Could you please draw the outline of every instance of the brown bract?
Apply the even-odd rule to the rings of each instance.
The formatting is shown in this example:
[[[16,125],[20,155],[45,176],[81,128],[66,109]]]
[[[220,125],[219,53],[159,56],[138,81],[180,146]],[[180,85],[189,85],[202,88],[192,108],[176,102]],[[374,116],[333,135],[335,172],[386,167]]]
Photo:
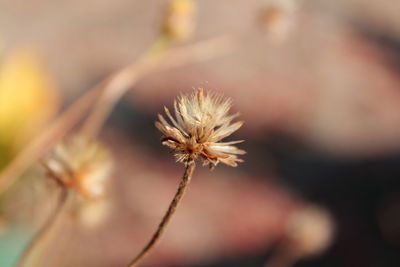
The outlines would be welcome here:
[[[220,162],[233,167],[237,166],[237,162],[243,162],[236,156],[245,154],[245,151],[237,148],[234,144],[243,142],[243,140],[227,142],[221,142],[222,139],[230,135],[241,127],[243,123],[242,121],[231,123],[239,115],[238,113],[231,115],[228,114],[232,104],[231,100],[215,94],[204,92],[201,87],[196,92],[190,95],[184,95],[180,97],[174,103],[175,118],[165,106],[165,112],[171,123],[166,121],[162,115],[158,115],[159,120],[155,124],[158,129],[163,133],[162,143],[167,146],[173,149],[178,162],[186,163],[190,160],[194,160],[200,157],[203,161],[203,165],[213,168]]]

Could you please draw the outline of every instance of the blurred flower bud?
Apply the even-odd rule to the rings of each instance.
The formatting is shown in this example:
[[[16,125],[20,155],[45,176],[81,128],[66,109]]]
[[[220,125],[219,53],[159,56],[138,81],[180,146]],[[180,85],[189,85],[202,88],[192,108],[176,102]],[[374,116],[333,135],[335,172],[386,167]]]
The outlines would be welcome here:
[[[111,156],[107,150],[100,144],[95,141],[82,136],[75,136],[57,145],[49,156],[45,159],[44,164],[51,174],[61,181],[68,187],[76,189],[79,194],[88,199],[96,199],[104,196],[112,170],[113,165]]]
[[[296,5],[294,0],[269,0],[262,9],[258,18],[260,24],[264,29],[267,33],[270,38],[275,41],[282,41],[287,38],[288,35],[293,26],[295,13]]]
[[[315,206],[307,206],[293,213],[289,219],[286,228],[286,237],[284,243],[284,247],[289,251],[285,252],[290,254],[294,257],[301,258],[316,255],[326,250],[331,243],[333,238],[334,228],[334,224],[330,215],[326,210]]]
[[[171,0],[167,8],[163,24],[162,30],[164,35],[174,41],[184,41],[191,38],[193,34],[195,26],[195,18],[196,8],[195,4],[193,0]]]

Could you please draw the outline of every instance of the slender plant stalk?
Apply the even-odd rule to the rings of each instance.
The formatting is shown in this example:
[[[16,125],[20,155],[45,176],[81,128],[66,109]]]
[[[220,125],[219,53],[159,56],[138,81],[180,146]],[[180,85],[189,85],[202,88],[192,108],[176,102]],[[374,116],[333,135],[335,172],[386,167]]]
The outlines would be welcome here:
[[[105,83],[104,89],[101,95],[98,99],[94,107],[82,127],[81,131],[84,135],[93,137],[97,135],[105,121],[115,105],[132,86],[136,84],[137,80],[153,68],[157,62],[153,58],[148,58],[131,64],[112,75]]]
[[[176,193],[173,199],[170,204],[168,209],[161,221],[156,231],[153,235],[151,239],[138,255],[130,262],[129,267],[136,267],[143,259],[156,245],[164,233],[182,198],[192,177],[195,167],[195,163],[192,159],[187,163],[185,171]]]
[[[163,39],[156,42],[142,58],[111,75],[109,79],[105,82],[105,86],[102,94],[92,111],[86,120],[82,128],[82,133],[87,136],[93,136],[97,135],[108,116],[117,102],[135,85],[138,80],[147,74],[157,71],[161,71],[179,67],[193,63],[203,62],[221,55],[226,54],[236,48],[246,37],[242,34],[228,34],[194,44],[169,50],[165,44],[159,45],[159,42],[164,43]],[[160,50],[155,47],[162,46],[167,50]]]
[[[30,258],[34,252],[37,247],[39,247],[57,220],[67,200],[68,196],[68,190],[60,181],[56,180],[61,189],[57,202],[56,206],[38,232],[36,233],[22,253],[16,265],[17,267],[21,267],[26,266]]]

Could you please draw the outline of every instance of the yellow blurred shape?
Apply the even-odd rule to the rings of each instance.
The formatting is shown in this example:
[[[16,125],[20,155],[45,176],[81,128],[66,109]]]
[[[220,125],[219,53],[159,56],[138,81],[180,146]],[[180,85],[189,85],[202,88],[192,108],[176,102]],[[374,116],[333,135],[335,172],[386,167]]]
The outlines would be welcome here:
[[[35,133],[44,125],[55,112],[58,102],[58,94],[56,93],[54,83],[43,66],[39,57],[35,52],[27,49],[19,49],[11,53],[0,66],[0,150],[5,149],[14,153],[31,138],[33,138]]]
[[[194,12],[194,2],[191,0],[172,0],[170,5],[170,9],[172,13],[178,14],[182,15],[191,14]]]
[[[194,1],[190,0],[171,0],[168,7],[166,11],[166,15],[165,20],[163,25],[165,34],[172,39],[178,41],[183,41],[189,39],[193,34],[195,26],[195,18],[196,7]]]

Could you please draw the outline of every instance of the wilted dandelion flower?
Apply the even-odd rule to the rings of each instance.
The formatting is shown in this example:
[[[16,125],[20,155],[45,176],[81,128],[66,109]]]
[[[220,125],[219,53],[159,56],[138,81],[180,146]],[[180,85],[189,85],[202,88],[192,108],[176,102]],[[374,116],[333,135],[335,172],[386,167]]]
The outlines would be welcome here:
[[[243,123],[242,121],[231,123],[239,114],[227,115],[233,102],[229,99],[226,99],[219,95],[208,93],[204,93],[201,87],[196,92],[190,95],[182,95],[174,104],[175,114],[175,118],[165,106],[165,112],[170,121],[170,123],[165,120],[163,116],[159,114],[159,120],[155,125],[164,135],[163,139],[163,144],[173,149],[178,162],[186,163],[190,160],[194,160],[200,157],[203,161],[203,165],[207,165],[211,168],[216,166],[220,162],[230,166],[237,166],[237,162],[243,162],[236,156],[245,154],[245,151],[238,149],[234,144],[240,143],[244,140],[225,142],[221,142],[222,139],[230,135],[241,127]]]
[[[58,144],[51,153],[43,162],[50,173],[58,178],[65,186],[76,189],[82,196],[91,199],[95,199],[104,195],[105,191],[113,166],[111,156],[105,148],[95,141],[82,136],[75,136],[59,144]]]

